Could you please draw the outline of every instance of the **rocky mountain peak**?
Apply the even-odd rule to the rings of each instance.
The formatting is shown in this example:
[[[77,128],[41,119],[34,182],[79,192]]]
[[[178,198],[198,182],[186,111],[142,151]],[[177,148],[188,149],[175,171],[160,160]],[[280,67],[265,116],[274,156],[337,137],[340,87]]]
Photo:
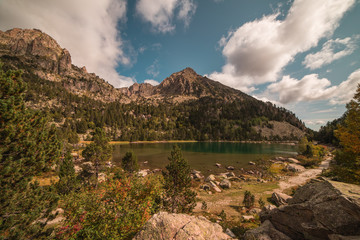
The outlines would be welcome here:
[[[112,86],[99,77],[92,73],[88,73],[85,67],[79,68],[73,65],[70,53],[67,49],[63,48],[50,36],[37,29],[25,29],[15,28],[4,32],[0,30],[0,59],[10,67],[15,68],[21,67],[26,73],[34,75],[42,79],[54,82],[61,82],[64,87],[71,92],[77,95],[85,95],[101,101],[108,102],[119,98],[120,93]]]
[[[72,64],[71,59],[70,53],[65,49],[61,48],[59,44],[53,38],[39,30],[35,29],[25,29],[15,28],[4,32],[0,31],[0,43],[1,47],[0,51],[0,55],[9,55],[28,58],[38,57],[38,61],[40,66],[45,69],[53,72],[58,74],[62,74],[71,69]]]
[[[203,77],[197,74],[194,70],[190,68],[187,68],[183,70],[175,73],[174,73],[170,76],[162,81],[158,87],[157,92],[164,95],[198,95],[197,93],[203,89],[199,89],[199,80],[203,78]]]

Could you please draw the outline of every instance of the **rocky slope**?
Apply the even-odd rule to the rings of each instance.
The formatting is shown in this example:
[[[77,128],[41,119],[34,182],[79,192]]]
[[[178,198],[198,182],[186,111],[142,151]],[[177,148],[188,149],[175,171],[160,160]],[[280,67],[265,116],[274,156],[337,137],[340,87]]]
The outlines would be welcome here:
[[[27,103],[31,108],[51,110],[57,122],[62,122],[64,118],[68,119],[67,127],[72,131],[80,133],[85,131],[86,127],[82,126],[80,131],[75,125],[77,121],[92,122],[99,126],[107,125],[114,133],[114,139],[127,140],[153,140],[176,139],[217,140],[281,140],[298,139],[304,135],[306,129],[303,123],[292,113],[283,108],[279,108],[270,103],[264,103],[240,91],[236,90],[197,74],[193,69],[187,68],[168,77],[156,86],[145,83],[140,84],[136,83],[129,87],[117,89],[93,73],[88,73],[85,67],[80,68],[72,64],[70,53],[59,45],[53,38],[39,30],[21,29],[16,28],[5,32],[0,31],[0,60],[3,64],[5,69],[24,69],[23,79],[28,83],[28,90],[26,98]],[[146,128],[146,133],[140,130]]]
[[[360,239],[360,186],[331,181],[323,179],[321,180],[315,180],[298,189],[292,199],[287,199],[288,205],[284,205],[269,211],[263,211],[260,216],[262,224],[259,228],[246,232],[245,239],[282,240],[299,239],[329,239],[333,240],[344,239]]]
[[[8,68],[23,69],[28,74],[32,74],[42,79],[55,82],[59,82],[69,91],[77,95],[83,96],[84,95],[100,101],[109,102],[117,100],[121,94],[115,88],[93,73],[87,73],[86,67],[79,68],[73,65],[71,61],[71,56],[68,50],[62,48],[53,38],[37,29],[22,29],[16,28],[4,32],[0,31],[0,59]]]

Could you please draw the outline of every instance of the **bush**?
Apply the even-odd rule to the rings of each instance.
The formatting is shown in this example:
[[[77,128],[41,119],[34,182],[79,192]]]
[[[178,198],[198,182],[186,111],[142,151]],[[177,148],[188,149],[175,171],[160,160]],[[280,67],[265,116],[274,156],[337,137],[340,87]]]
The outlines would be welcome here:
[[[249,209],[250,208],[254,206],[255,200],[255,196],[249,191],[245,191],[244,196],[244,198],[243,203],[245,207]]]
[[[78,193],[72,193],[65,200],[65,226],[57,230],[57,239],[131,239],[139,230],[143,225],[159,208],[159,200],[161,193],[161,188],[160,179],[155,177],[151,178],[141,179],[136,177],[128,178],[124,175],[120,174],[122,178],[110,178],[96,189],[91,189]]]
[[[128,172],[131,173],[139,170],[138,161],[136,156],[133,151],[128,151],[130,152],[126,152],[125,156],[122,158],[122,162],[121,164],[123,169]]]

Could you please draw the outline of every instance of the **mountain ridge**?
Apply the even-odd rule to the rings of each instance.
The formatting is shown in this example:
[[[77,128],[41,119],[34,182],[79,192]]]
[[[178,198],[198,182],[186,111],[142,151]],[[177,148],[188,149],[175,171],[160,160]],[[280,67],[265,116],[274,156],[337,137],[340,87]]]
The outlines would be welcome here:
[[[242,92],[200,75],[190,68],[186,68],[169,76],[156,86],[146,83],[134,83],[131,87],[121,88],[115,88],[103,79],[92,73],[88,73],[85,67],[80,68],[72,64],[70,52],[59,45],[53,38],[39,30],[23,29],[16,28],[4,32],[0,31],[0,59],[6,69],[24,69],[23,78],[28,84],[28,90],[26,98],[28,106],[49,112],[60,127],[71,135],[82,134],[89,135],[88,130],[91,126],[107,126],[114,139],[123,140],[149,140],[184,139],[207,140],[275,140],[298,139],[303,136],[306,129],[303,123],[291,112],[283,108],[279,108],[269,102],[265,103]],[[281,132],[273,128],[279,124],[283,127]]]

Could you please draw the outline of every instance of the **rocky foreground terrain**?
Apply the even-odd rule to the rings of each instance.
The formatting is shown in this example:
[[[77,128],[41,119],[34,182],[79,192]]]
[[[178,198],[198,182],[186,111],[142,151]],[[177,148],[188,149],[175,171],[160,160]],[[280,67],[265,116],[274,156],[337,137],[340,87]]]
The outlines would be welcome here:
[[[293,197],[286,200],[285,204],[277,208],[271,208],[265,207],[260,214],[260,218],[262,222],[260,227],[246,232],[243,239],[250,240],[258,239],[263,240],[289,240],[293,239],[297,240],[306,239],[318,240],[322,239],[339,240],[351,240],[360,239],[360,186],[331,181],[322,179],[315,179],[297,190]],[[204,239],[233,239],[230,231],[223,232],[221,227],[217,224],[200,217],[195,217],[182,214],[170,214],[162,212],[153,216],[145,225],[141,231],[136,235],[134,239]]]

